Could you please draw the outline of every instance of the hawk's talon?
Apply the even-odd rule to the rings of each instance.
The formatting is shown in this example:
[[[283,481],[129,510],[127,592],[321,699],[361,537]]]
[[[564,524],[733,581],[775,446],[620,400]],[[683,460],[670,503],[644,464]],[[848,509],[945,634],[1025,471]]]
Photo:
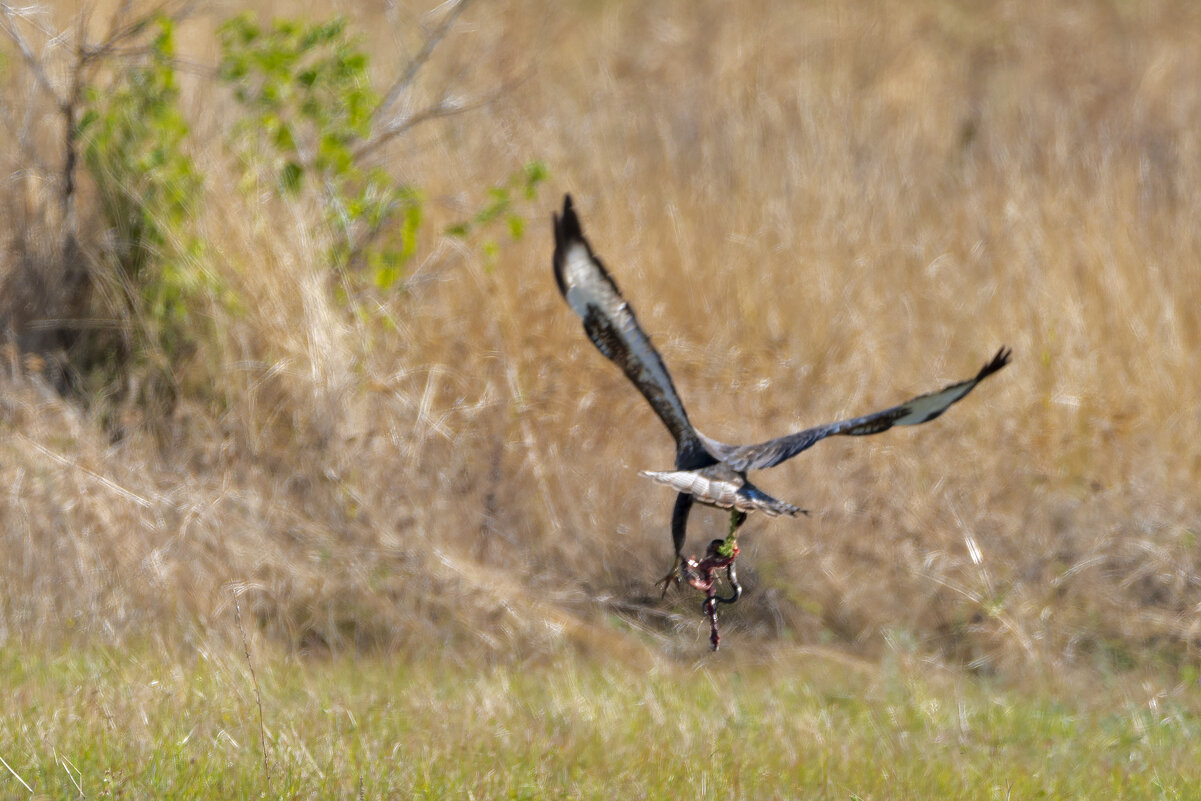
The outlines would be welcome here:
[[[662,586],[661,600],[665,597],[673,581],[677,588],[683,583],[683,577],[682,568],[684,561],[680,555],[677,555],[673,567],[670,572],[657,582],[656,586]]]

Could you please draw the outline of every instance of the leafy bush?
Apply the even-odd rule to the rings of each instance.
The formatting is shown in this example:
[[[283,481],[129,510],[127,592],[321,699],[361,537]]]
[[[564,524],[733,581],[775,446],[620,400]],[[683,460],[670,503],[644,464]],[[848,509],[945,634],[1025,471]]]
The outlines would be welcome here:
[[[62,48],[49,42],[70,41],[70,30],[51,37],[40,51],[26,40],[20,14],[0,14],[0,30],[14,41],[28,71],[29,85],[50,100],[48,121],[61,123],[64,132],[59,192],[61,261],[78,274],[79,302],[59,303],[47,317],[65,320],[74,375],[83,377],[83,395],[170,407],[189,374],[198,377],[195,389],[203,396],[213,384],[200,356],[219,363],[213,307],[234,311],[238,302],[206,266],[206,246],[194,221],[202,218],[203,179],[189,153],[189,126],[181,109],[174,36],[175,20],[159,6],[142,14],[129,4],[114,15],[108,33],[93,43],[82,25],[75,27],[80,40]],[[383,99],[372,89],[368,55],[342,19],[319,22],[284,19],[261,25],[249,15],[232,18],[218,28],[221,56],[216,75],[240,106],[230,129],[245,181],[269,186],[282,197],[319,201],[319,217],[309,221],[333,231],[329,264],[345,278],[333,290],[396,290],[418,248],[427,203],[419,187],[398,179],[373,163],[376,150],[422,123],[478,107],[445,98],[406,117],[396,107],[465,3],[446,16]],[[489,190],[482,210],[446,233],[477,238],[490,265],[499,247],[487,237],[493,223],[504,222],[512,238],[520,237],[525,224],[515,205],[532,199],[547,170],[536,161]],[[76,193],[76,173],[86,171],[94,188],[94,207],[82,205],[93,196]],[[98,241],[82,235],[97,220],[105,233]],[[65,91],[47,76],[61,72],[70,76]]]
[[[98,379],[106,384],[116,377],[124,357],[132,355],[136,364],[152,367],[153,379],[146,386],[174,391],[173,364],[194,350],[198,340],[207,338],[206,317],[195,313],[198,302],[215,288],[212,277],[202,268],[203,242],[189,227],[200,202],[201,178],[184,147],[189,128],[178,106],[179,91],[174,66],[173,22],[168,17],[158,17],[155,32],[143,57],[117,72],[111,87],[87,86],[83,94],[83,110],[77,130],[84,163],[95,184],[103,217],[116,238],[101,256],[114,269],[102,278],[109,288],[104,297],[115,302],[122,319],[122,342],[116,349],[103,333],[92,338],[92,347],[87,348],[89,367],[101,367]]]
[[[310,186],[320,193],[327,223],[336,233],[331,263],[356,275],[365,270],[371,284],[381,290],[391,289],[404,277],[404,266],[417,250],[417,235],[423,221],[423,195],[417,187],[396,180],[380,167],[365,166],[366,156],[388,135],[375,135],[371,125],[381,107],[381,98],[370,88],[369,58],[341,18],[317,24],[282,18],[264,29],[247,14],[229,20],[219,29],[222,51],[219,73],[248,114],[234,129],[241,141],[239,150],[250,174],[264,170],[282,193],[293,196]],[[531,201],[549,173],[542,162],[533,161],[503,183],[489,189],[485,207],[468,220],[450,227],[446,233],[463,238],[502,218],[513,240],[521,237],[525,219],[514,208],[518,196]],[[480,245],[489,263],[495,260],[498,244],[487,238]]]
[[[219,77],[228,84],[248,114],[235,128],[243,139],[241,152],[248,167],[266,169],[282,193],[296,195],[305,185],[314,185],[321,194],[327,222],[337,233],[332,262],[340,268],[365,266],[375,286],[388,290],[403,276],[403,264],[415,253],[417,232],[422,220],[422,194],[409,184],[397,183],[381,167],[365,168],[358,153],[370,136],[372,117],[380,99],[370,86],[368,57],[340,18],[322,24],[280,19],[264,30],[248,14],[228,20],[219,30],[222,52]]]

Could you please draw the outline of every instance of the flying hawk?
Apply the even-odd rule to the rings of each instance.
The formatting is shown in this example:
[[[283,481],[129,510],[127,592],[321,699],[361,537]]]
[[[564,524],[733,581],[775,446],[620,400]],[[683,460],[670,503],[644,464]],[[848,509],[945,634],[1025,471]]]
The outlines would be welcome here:
[[[561,216],[553,215],[555,246],[553,264],[559,290],[573,310],[581,317],[586,334],[604,355],[618,365],[649,403],[676,440],[675,470],[641,474],[678,491],[670,526],[677,561],[664,583],[680,579],[680,568],[694,585],[696,560],[685,560],[682,555],[689,512],[694,502],[731,510],[731,525],[728,540],[710,543],[710,558],[729,557],[730,580],[736,594],[719,600],[732,603],[740,593],[732,569],[736,531],[750,511],[759,511],[770,516],[803,514],[800,508],[766,494],[747,479],[747,471],[771,467],[795,456],[826,437],[837,435],[859,436],[879,433],[897,425],[917,425],[934,419],[974,389],[976,385],[1009,363],[1011,351],[1003,346],[972,378],[950,385],[937,392],[921,395],[894,407],[848,420],[822,425],[752,445],[730,445],[706,437],[692,425],[664,363],[613,280],[585,238],[570,197],[566,195]]]

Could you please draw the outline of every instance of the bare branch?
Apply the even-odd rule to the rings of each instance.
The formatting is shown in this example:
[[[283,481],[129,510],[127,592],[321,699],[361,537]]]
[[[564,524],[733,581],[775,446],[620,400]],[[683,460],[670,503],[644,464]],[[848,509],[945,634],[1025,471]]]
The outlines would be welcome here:
[[[422,68],[428,61],[439,44],[447,34],[457,19],[474,0],[458,0],[439,26],[428,35],[419,51],[410,62],[404,71],[392,85],[373,113],[373,117],[378,118],[386,114],[401,96],[408,90]]]
[[[6,3],[0,3],[0,17],[4,21],[0,27],[16,45],[39,86],[52,98],[56,105],[60,108],[64,105],[66,101],[55,88],[47,73],[42,59],[35,55],[29,44],[21,33],[16,21],[25,17],[16,13],[14,9]]]
[[[393,122],[376,133],[370,140],[365,142],[354,151],[355,158],[364,158],[396,138],[425,123],[454,116],[487,107],[496,101],[526,79],[529,75],[522,75],[500,85],[486,95],[470,100],[463,101],[446,96],[436,103]]]
[[[451,99],[444,99],[437,103],[395,122],[361,145],[354,152],[355,159],[364,158],[400,135],[423,123],[452,116],[477,109],[488,104],[490,98],[463,105]]]
[[[104,41],[104,47],[114,47],[122,42],[139,35],[158,18],[164,17],[179,23],[191,15],[197,5],[198,0],[165,0],[137,15],[130,14],[134,3],[130,0],[125,0],[114,13],[109,24],[109,30]]]
[[[141,55],[149,51],[149,47],[122,48],[122,43],[138,36],[159,17],[165,17],[177,22],[187,19],[197,5],[197,0],[166,0],[135,16],[130,15],[133,0],[125,0],[117,9],[110,20],[109,29],[102,42],[94,45],[86,42],[81,29],[80,35],[79,58],[81,65],[102,60],[109,57],[129,57]]]

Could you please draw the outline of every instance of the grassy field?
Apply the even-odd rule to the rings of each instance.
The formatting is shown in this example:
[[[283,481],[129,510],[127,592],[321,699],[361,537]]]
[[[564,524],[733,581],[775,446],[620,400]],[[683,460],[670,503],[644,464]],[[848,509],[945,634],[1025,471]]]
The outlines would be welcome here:
[[[569,652],[544,655],[536,664],[472,666],[377,656],[329,661],[257,656],[258,698],[245,661],[222,651],[164,658],[159,650],[96,651],[23,658],[6,652],[2,675],[9,700],[0,716],[0,752],[10,768],[2,782],[7,797],[18,797],[22,781],[39,797],[164,798],[614,798],[1023,799],[1032,798],[1170,799],[1191,797],[1201,782],[1201,726],[1195,686],[1157,687],[1153,681],[1095,681],[1083,697],[1052,687],[1013,689],[907,658],[869,665],[835,654],[777,648],[771,659],[722,656],[688,666],[581,659]]]
[[[36,793],[100,795],[206,797],[230,794],[381,796],[669,795],[674,788],[756,797],[1184,797],[1197,780],[1195,745],[1201,597],[1201,314],[1201,93],[1201,6],[1182,0],[1141,3],[789,2],[506,0],[453,7],[406,3],[314,5],[312,19],[344,12],[381,97],[418,62],[392,116],[372,119],[373,130],[449,107],[364,155],[362,165],[421,191],[423,220],[399,282],[382,290],[363,274],[330,266],[338,235],[320,182],[287,193],[247,178],[245,111],[217,75],[219,26],[232,9],[200,4],[174,27],[179,148],[195,165],[200,201],[175,218],[148,255],[153,271],[183,252],[186,314],[166,315],[114,271],[130,249],[104,208],[105,172],[80,162],[68,204],[63,104],[80,31],[99,41],[120,4],[3,6],[0,71],[0,469],[0,685],[16,688],[0,736],[0,755]],[[751,520],[741,534],[744,600],[723,614],[723,654],[705,660],[707,629],[691,592],[660,599],[654,583],[670,565],[670,493],[636,474],[671,466],[671,439],[618,370],[595,351],[553,286],[549,215],[571,191],[587,232],[664,356],[695,424],[717,440],[752,441],[887,406],[970,375],[1003,344],[1014,347],[1014,363],[933,424],[864,438],[836,438],[755,479],[767,492],[811,510],[803,520]],[[488,205],[496,187],[537,160],[551,176],[531,197],[515,196],[516,240],[499,225],[458,238],[445,232]],[[147,54],[131,43],[81,73],[102,98],[124,62]],[[262,689],[269,771],[264,765],[241,631],[249,638]],[[725,514],[694,512],[688,551],[724,532]],[[265,20],[296,9],[266,0],[244,4]],[[422,45],[451,20],[428,59]],[[82,274],[88,293],[64,292]]]

